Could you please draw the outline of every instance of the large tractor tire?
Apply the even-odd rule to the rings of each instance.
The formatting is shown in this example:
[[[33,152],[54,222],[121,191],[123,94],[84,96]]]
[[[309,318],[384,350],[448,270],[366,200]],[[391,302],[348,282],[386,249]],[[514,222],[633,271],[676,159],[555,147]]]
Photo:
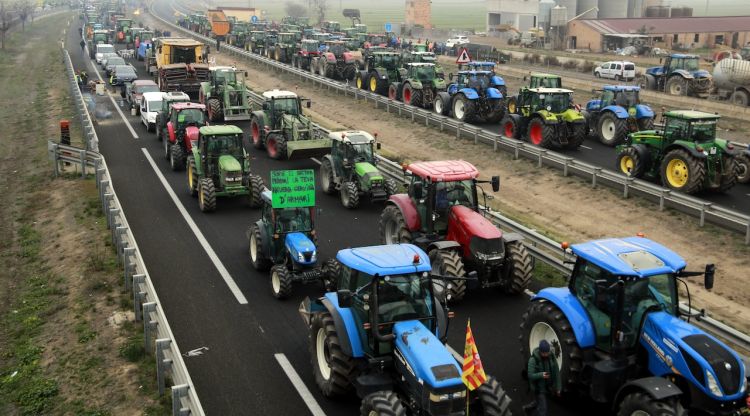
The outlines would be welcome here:
[[[379,232],[382,244],[388,244],[411,243],[412,239],[412,234],[408,229],[403,215],[398,207],[394,205],[388,205],[382,212],[379,222]]]
[[[562,311],[552,303],[543,300],[541,301],[533,301],[522,317],[522,321],[520,326],[521,334],[519,338],[521,345],[520,351],[524,360],[528,359],[532,351],[538,347],[539,341],[546,339],[552,348],[551,355],[556,361],[560,370],[560,375],[563,391],[568,392],[576,391],[583,366],[582,359],[583,355],[569,321]]]
[[[520,139],[522,135],[521,128],[520,124],[516,118],[511,116],[510,114],[506,114],[506,115],[501,122],[502,134],[506,137],[516,139]]]
[[[345,395],[354,389],[352,383],[356,376],[356,366],[353,358],[348,356],[343,352],[338,334],[332,316],[327,312],[323,312],[312,315],[309,338],[309,348],[315,381],[324,396],[329,398]],[[345,332],[342,336],[348,336]]]
[[[747,154],[743,154],[738,156],[737,155],[738,169],[738,183],[750,183],[750,156]]]
[[[422,106],[422,91],[413,88],[410,83],[406,83],[403,87],[402,92],[402,96],[404,104],[420,107]]]
[[[745,91],[739,90],[732,93],[730,97],[730,102],[735,105],[739,106],[746,107],[750,104],[750,94]]]
[[[490,101],[491,111],[484,116],[484,120],[489,123],[499,123],[503,118],[505,114],[505,108],[503,99],[495,99]]]
[[[264,253],[262,249],[263,244],[261,232],[257,225],[253,224],[249,231],[249,254],[252,266],[255,270],[262,271],[267,271],[271,264],[270,260],[264,256]]]
[[[458,94],[453,98],[452,109],[452,113],[454,118],[462,122],[469,122],[473,120],[476,113],[475,102],[466,98],[466,96],[462,94]]]
[[[193,198],[198,196],[198,177],[196,163],[192,155],[188,157],[187,167],[188,185],[190,194]]]
[[[654,119],[652,118],[642,118],[637,120],[637,124],[638,128],[639,131],[654,130]]]
[[[309,61],[309,65],[308,69],[311,74],[314,75],[317,73],[317,65],[318,61],[314,59],[310,59]]]
[[[272,294],[275,298],[280,300],[288,298],[291,295],[293,282],[290,272],[284,264],[276,265],[271,268],[270,277],[270,285]]]
[[[181,145],[177,143],[170,147],[169,162],[170,166],[173,171],[179,171],[185,168],[186,155]]]
[[[688,94],[688,83],[685,79],[678,75],[675,75],[668,79],[666,83],[665,88],[666,93],[670,95],[685,96]]]
[[[216,98],[209,98],[207,101],[207,108],[209,121],[214,122],[218,121],[223,119],[223,115],[222,106],[220,100]]]
[[[267,153],[269,157],[275,160],[281,160],[287,158],[287,153],[286,138],[278,133],[272,133],[267,136],[266,142],[266,147]]]
[[[441,91],[437,95],[434,101],[433,106],[435,113],[445,116],[449,115],[450,111],[450,103],[451,99],[449,94]]]
[[[343,71],[343,76],[344,80],[349,81],[354,81],[357,71],[357,65],[356,63],[352,63],[350,64],[346,64],[346,65]]]
[[[618,407],[617,416],[631,416],[635,415],[662,416],[685,416],[688,415],[680,402],[678,397],[671,397],[659,400],[642,391],[636,391],[627,395],[621,402]]]
[[[465,277],[465,271],[463,261],[457,251],[453,250],[441,250],[435,249],[430,252],[429,255],[433,270],[437,275],[444,276],[448,276]],[[465,280],[447,280],[445,290],[446,300],[452,303],[460,302],[466,295],[467,286]]]
[[[389,84],[387,79],[381,79],[376,71],[372,71],[369,76],[368,84],[369,88],[368,88],[370,92],[376,93],[382,95],[387,95],[388,91],[388,84]]]
[[[476,395],[478,395],[478,400],[474,403],[475,411],[471,413],[486,416],[511,416],[512,414],[510,407],[512,400],[497,380],[493,376],[488,376],[486,382],[478,387]]]
[[[216,197],[214,184],[211,178],[204,178],[199,181],[199,207],[202,212],[210,212],[215,211],[216,207]]]
[[[389,99],[394,101],[398,101],[398,90],[395,84],[390,84],[388,90],[388,97]]]
[[[569,130],[571,134],[568,138],[568,143],[564,145],[564,149],[574,150],[578,149],[582,145],[586,138],[588,130],[586,123],[582,123],[572,124],[572,126]]]
[[[600,142],[608,146],[613,147],[623,142],[628,132],[626,120],[618,118],[613,112],[608,111],[600,115],[596,129],[596,134]]]
[[[726,192],[739,182],[740,164],[737,157],[732,157],[724,161],[724,175],[722,175],[719,187],[712,190],[719,192]]]
[[[157,113],[155,126],[154,128],[156,135],[156,137],[158,141],[162,141],[163,139],[162,134],[162,130],[160,127],[160,115],[158,114]]]
[[[646,170],[646,161],[642,160],[641,156],[634,147],[624,147],[619,153],[617,157],[617,165],[616,167],[618,171],[628,176],[636,178],[641,178],[644,174]]]
[[[393,179],[387,178],[384,181],[384,185],[387,196],[389,197],[398,193],[399,192],[398,185]]]
[[[356,183],[352,182],[344,182],[341,187],[340,194],[341,203],[344,207],[348,209],[352,209],[356,208],[359,204],[359,190]]]
[[[663,185],[671,190],[683,192],[687,194],[691,194],[702,190],[706,173],[706,167],[703,161],[691,155],[687,150],[681,149],[675,149],[666,154],[661,163],[660,169]]]
[[[368,87],[368,83],[369,75],[367,72],[363,71],[357,71],[356,73],[355,84],[358,90],[359,89],[365,89]]]
[[[257,117],[253,117],[251,121],[251,138],[253,146],[257,149],[264,149],[263,134],[263,126],[261,126],[259,121]]]
[[[555,125],[545,123],[541,118],[535,117],[530,122],[527,131],[528,140],[534,145],[545,148],[554,148],[557,143],[555,136]]]
[[[406,410],[398,396],[395,392],[389,390],[385,390],[372,393],[364,397],[360,409],[360,416],[406,416]]]
[[[172,144],[168,138],[169,137],[165,137],[165,139],[163,143],[163,153],[165,160],[169,161],[171,152],[171,148]]]
[[[333,168],[329,159],[328,158],[324,158],[321,164],[319,172],[319,176],[321,185],[321,190],[325,193],[330,195],[336,192],[336,188]]]
[[[506,108],[508,113],[511,114],[516,114],[518,111],[517,97],[509,97],[506,101]]]
[[[248,196],[248,205],[252,208],[258,208],[262,206],[262,199],[261,195],[265,187],[262,177],[258,175],[254,175],[250,174],[248,180],[249,195]]]
[[[507,293],[515,295],[523,293],[527,288],[533,274],[533,261],[525,246],[519,240],[506,244],[506,260],[503,271],[506,282],[505,289]]]
[[[323,264],[322,271],[324,276],[323,281],[326,292],[336,291],[338,280],[341,274],[342,268],[341,264],[338,260],[334,258],[330,258]]]

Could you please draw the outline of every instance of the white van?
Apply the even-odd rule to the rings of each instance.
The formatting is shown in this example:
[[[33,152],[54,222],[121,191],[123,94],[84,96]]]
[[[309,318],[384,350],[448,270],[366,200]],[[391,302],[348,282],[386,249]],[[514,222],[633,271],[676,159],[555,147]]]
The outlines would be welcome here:
[[[162,104],[162,92],[144,92],[141,99],[140,108],[141,121],[146,127],[147,131],[155,130],[157,113],[161,110]]]
[[[97,64],[101,64],[102,58],[104,53],[112,53],[116,52],[114,46],[110,44],[105,44],[101,43],[96,45],[96,52],[95,56],[96,62]]]
[[[627,81],[630,81],[634,79],[636,74],[634,63],[626,61],[610,61],[598,66],[594,70],[594,74],[596,77]]]
[[[458,35],[457,37],[451,38],[446,41],[446,47],[451,48],[458,45],[462,45],[470,43],[468,36],[462,35]]]

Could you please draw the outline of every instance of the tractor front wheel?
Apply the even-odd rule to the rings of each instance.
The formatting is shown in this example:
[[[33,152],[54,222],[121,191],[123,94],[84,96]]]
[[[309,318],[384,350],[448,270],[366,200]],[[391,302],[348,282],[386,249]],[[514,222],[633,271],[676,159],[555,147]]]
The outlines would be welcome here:
[[[687,95],[688,89],[688,85],[687,80],[678,75],[676,75],[668,79],[665,86],[666,92],[670,95]]]
[[[447,116],[450,111],[450,95],[445,92],[439,92],[436,97],[433,104],[433,108],[436,114]]]
[[[276,265],[271,268],[270,277],[270,284],[273,296],[277,299],[286,299],[292,294],[292,278],[285,264],[281,265]]]
[[[665,416],[683,416],[687,414],[680,402],[678,397],[671,397],[659,400],[655,399],[645,392],[640,391],[636,391],[625,396],[618,408],[617,416],[637,416],[642,415]]]
[[[684,149],[676,149],[667,153],[662,162],[660,167],[663,184],[670,189],[688,194],[691,194],[702,190],[706,173],[706,167],[703,161],[693,156]]]
[[[540,117],[536,117],[531,120],[528,129],[528,139],[533,144],[545,148],[552,148],[555,141],[555,126],[551,124],[546,124]]]
[[[747,153],[737,156],[738,168],[738,183],[746,183],[750,182],[750,157]]]
[[[256,208],[261,207],[262,203],[261,195],[263,191],[264,187],[264,183],[262,177],[258,175],[253,175],[249,175],[248,186],[249,195],[248,196],[248,203],[251,208]]]
[[[364,397],[360,409],[360,416],[370,416],[374,415],[381,416],[406,416],[406,410],[398,396],[395,392],[389,390],[385,390],[372,393]]]
[[[208,117],[211,122],[215,122],[223,119],[223,115],[221,103],[219,99],[215,98],[209,98],[207,101]]]
[[[170,152],[169,159],[170,166],[173,171],[179,171],[185,168],[185,164],[186,156],[184,151],[182,147],[179,143],[175,143],[175,144],[171,146]]]
[[[332,194],[336,191],[334,175],[330,160],[328,158],[324,158],[321,164],[319,175],[320,179],[321,187],[322,191],[327,194]]]
[[[442,250],[434,249],[429,254],[430,260],[434,271],[441,276],[447,276],[464,277],[465,271],[463,261],[458,253],[454,250]],[[452,303],[459,302],[465,297],[467,287],[465,280],[446,280],[445,295],[447,300]]]
[[[189,191],[191,196],[194,197],[198,196],[198,183],[197,170],[196,163],[192,155],[188,157],[187,171]]]
[[[721,176],[720,185],[716,188],[712,190],[719,192],[726,192],[734,186],[739,180],[740,164],[737,157],[728,157],[723,160],[723,173]]]
[[[216,208],[216,200],[215,189],[213,181],[209,178],[204,178],[199,181],[199,207],[202,212],[213,212]]]
[[[384,182],[384,185],[386,193],[389,197],[398,193],[398,186],[396,182],[392,179],[388,178],[386,178]]]
[[[263,149],[264,145],[263,141],[262,132],[263,126],[260,125],[259,120],[255,117],[253,117],[251,123],[251,137],[253,145],[256,149]]]
[[[341,203],[344,207],[348,209],[352,209],[356,208],[359,204],[359,189],[356,183],[352,182],[344,182],[341,187],[340,194]]]
[[[269,259],[265,257],[262,249],[263,245],[262,236],[260,230],[256,225],[252,225],[249,231],[249,252],[251,263],[254,269],[260,271],[266,271],[270,265]]]
[[[597,128],[597,135],[601,143],[611,147],[613,147],[621,143],[625,138],[627,134],[627,124],[625,119],[618,118],[613,112],[607,111],[599,117]]]
[[[333,397],[345,395],[353,389],[352,383],[356,374],[354,359],[343,352],[338,334],[332,316],[327,312],[313,314],[311,322],[309,340],[309,346],[314,376],[316,383],[325,397]],[[348,336],[344,332],[343,336]]]
[[[165,137],[163,145],[163,153],[165,160],[169,161],[171,150],[170,148],[172,144],[169,139],[168,137]]]
[[[286,159],[287,149],[286,143],[286,139],[281,135],[276,133],[272,133],[268,135],[266,142],[266,147],[267,153],[269,157],[276,160]]]
[[[636,178],[641,178],[645,172],[646,167],[640,155],[634,147],[624,147],[619,153],[617,157],[617,169],[622,173],[628,176]]]
[[[477,390],[478,394],[478,399],[474,407],[479,407],[471,414],[479,414],[485,416],[511,416],[512,414],[510,409],[511,399],[495,377],[488,376],[486,382],[479,386]]]
[[[474,116],[475,110],[475,103],[467,98],[463,94],[459,94],[454,97],[452,107],[452,111],[454,118],[462,122],[468,122],[472,120]]]
[[[324,275],[323,280],[324,285],[327,292],[331,292],[336,290],[337,286],[338,279],[340,275],[342,268],[341,264],[336,258],[331,258],[326,261],[323,266],[322,270]]]
[[[506,104],[507,112],[511,114],[516,114],[518,110],[517,103],[517,98],[515,97],[509,97],[506,102]]]
[[[382,244],[392,244],[409,243],[412,241],[412,237],[411,233],[408,229],[403,215],[398,207],[394,205],[388,205],[382,213],[379,222],[379,231]]]
[[[486,122],[495,124],[501,121],[505,113],[505,108],[504,104],[503,99],[494,99],[490,101],[490,109],[489,113],[484,116]]]
[[[519,124],[514,117],[509,116],[511,115],[506,115],[501,122],[502,130],[502,134],[506,137],[515,139],[519,139],[521,137],[521,133]]]
[[[523,244],[519,241],[515,241],[506,244],[506,261],[504,265],[504,275],[506,279],[505,289],[507,293],[516,295],[524,292],[528,285],[532,277],[533,267],[532,258]]]
[[[555,360],[560,370],[560,376],[563,391],[570,392],[574,391],[579,380],[583,366],[582,359],[583,355],[569,321],[563,312],[550,301],[533,301],[523,316],[520,327],[521,331],[519,338],[521,345],[520,351],[524,360],[528,359],[532,351],[538,347],[540,341],[544,339],[548,341],[551,347],[551,355]]]

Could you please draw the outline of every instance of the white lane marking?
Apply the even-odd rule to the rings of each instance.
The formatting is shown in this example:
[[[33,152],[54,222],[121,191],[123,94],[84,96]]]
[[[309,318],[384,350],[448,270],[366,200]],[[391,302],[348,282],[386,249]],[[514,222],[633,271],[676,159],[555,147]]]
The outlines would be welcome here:
[[[591,150],[593,148],[583,145],[579,146],[585,149]]]
[[[315,399],[307,387],[301,379],[287,358],[283,353],[276,353],[274,356],[281,367],[286,374],[312,414],[315,416],[325,416],[324,412]]]
[[[247,300],[226,268],[208,242],[179,199],[157,166],[155,162],[146,148],[141,149],[149,163],[181,214],[218,271],[222,277],[232,293],[240,304],[248,304]]]
[[[321,161],[317,160],[319,159],[314,158],[310,158],[311,160],[320,165],[322,164]]]
[[[111,94],[110,95],[107,91],[107,95],[111,101],[114,107],[119,114],[129,130],[131,134],[134,139],[138,139],[139,137],[129,122],[124,114],[119,107],[119,106],[115,101]],[[106,83],[100,74],[96,66],[96,62],[94,60],[93,64],[93,68],[99,80]],[[106,87],[105,90],[106,92]]]

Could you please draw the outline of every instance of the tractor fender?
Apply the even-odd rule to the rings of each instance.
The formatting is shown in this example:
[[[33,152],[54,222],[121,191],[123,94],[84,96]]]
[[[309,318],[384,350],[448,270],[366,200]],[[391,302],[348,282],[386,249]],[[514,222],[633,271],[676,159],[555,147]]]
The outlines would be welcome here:
[[[255,223],[260,232],[261,240],[262,255],[267,258],[271,258],[271,238],[272,236],[268,234],[266,227],[264,227],[262,219],[258,219]],[[249,242],[249,235],[248,240]]]
[[[642,104],[637,104],[636,107],[636,119],[650,118],[654,118],[655,114],[653,110],[652,110],[650,106]]]
[[[168,138],[169,142],[174,143],[176,142],[176,134],[174,126],[172,122],[171,121],[167,123]]]
[[[715,144],[721,149],[724,154],[734,156],[740,156],[744,154],[746,155],[750,154],[750,149],[739,149],[735,147],[731,149],[729,147],[730,144],[728,140],[724,139],[717,139],[715,140]]]
[[[479,98],[479,94],[474,89],[468,88],[464,88],[460,90],[459,89],[459,93],[464,95],[467,99],[471,100],[475,100]]]
[[[372,70],[374,71],[378,79],[387,80],[389,79],[388,72],[383,70],[379,70],[376,68]]]
[[[412,79],[408,81],[403,84],[407,84],[407,83],[415,90],[422,90],[423,88],[424,87],[422,82],[418,80],[414,79]]]
[[[336,62],[336,58],[334,54],[330,52],[328,52],[324,54],[326,61],[329,63],[335,64]]]
[[[700,159],[706,159],[708,156],[702,152],[699,152],[695,147],[689,146],[679,142],[675,142],[669,146],[663,151],[665,155],[672,150],[677,149],[682,149],[687,151],[693,156]]]
[[[461,250],[461,246],[458,242],[449,240],[445,240],[443,241],[439,241],[431,243],[427,248],[428,253],[433,250],[457,250],[455,251]]]
[[[601,106],[601,100],[599,99],[595,99],[587,102],[586,106],[586,110],[590,112],[599,111]]]
[[[650,75],[656,78],[658,78],[664,75],[664,72],[663,67],[656,66],[658,67],[651,67],[649,68],[645,71],[646,75]]]
[[[347,63],[347,64],[352,62],[355,61],[355,56],[350,52],[344,52],[343,55],[344,62]]]
[[[675,76],[680,76],[686,79],[692,79],[694,78],[693,74],[685,70],[682,69],[678,69],[673,71],[669,74],[670,77]]]
[[[532,299],[532,301],[545,301],[550,302],[559,308],[563,313],[570,323],[578,344],[582,348],[594,347],[595,343],[595,330],[590,318],[586,310],[576,296],[570,292],[569,288],[565,287],[559,288],[545,288],[538,292]]]
[[[487,98],[492,99],[503,99],[503,94],[496,88],[491,88],[493,87],[486,89],[486,94]]]
[[[517,233],[503,233],[502,239],[505,244],[522,241],[524,240],[524,238],[521,234]]]
[[[447,93],[451,96],[455,95],[458,91],[458,86],[455,84],[450,84],[447,88]]]
[[[628,117],[628,111],[624,108],[620,106],[614,105],[609,105],[600,110],[602,115],[606,112],[611,112],[619,119],[627,119]]]
[[[624,384],[618,391],[612,406],[617,406],[624,397],[636,391],[640,391],[645,393],[655,400],[662,400],[666,398],[674,397],[682,395],[682,391],[677,385],[662,377],[644,377],[646,378],[635,379]]]
[[[406,225],[409,231],[419,230],[421,223],[416,207],[410,197],[406,194],[397,194],[389,197],[388,204],[392,204],[398,207],[402,214],[406,223]]]
[[[436,335],[441,342],[445,343],[447,339],[447,333],[449,325],[446,310],[441,302],[435,302],[435,309],[437,321]]]
[[[495,75],[491,77],[491,84],[495,86],[505,86],[506,84],[503,78],[499,76]]]
[[[341,308],[338,304],[337,292],[328,292],[320,301],[333,318],[334,324],[344,353],[351,357],[358,358],[363,357],[364,354],[355,319],[350,308]]]
[[[259,126],[260,126],[262,130],[266,125],[265,118],[265,113],[262,111],[254,111],[251,116],[257,118]]]
[[[194,126],[188,126],[185,133],[186,141],[185,145],[188,152],[192,151],[192,143],[197,142],[199,134],[199,128]]]

